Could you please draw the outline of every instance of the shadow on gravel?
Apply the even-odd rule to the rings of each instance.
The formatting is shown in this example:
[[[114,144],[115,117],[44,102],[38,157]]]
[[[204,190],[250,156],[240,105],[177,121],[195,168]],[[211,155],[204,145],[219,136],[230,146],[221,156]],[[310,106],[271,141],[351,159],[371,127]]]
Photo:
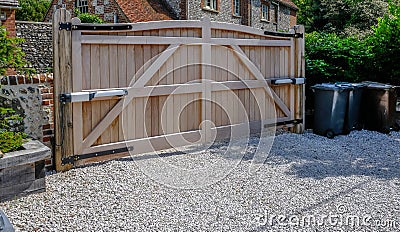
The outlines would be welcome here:
[[[278,136],[275,141],[271,154],[267,161],[267,165],[289,165],[289,170],[286,174],[295,175],[301,178],[311,178],[320,179],[329,177],[348,176],[367,176],[386,179],[400,178],[400,134],[387,135],[369,131],[354,131],[350,135],[342,136],[338,136],[333,139],[329,139],[324,137],[312,134],[305,134],[301,135],[293,134],[289,134],[282,136]]]

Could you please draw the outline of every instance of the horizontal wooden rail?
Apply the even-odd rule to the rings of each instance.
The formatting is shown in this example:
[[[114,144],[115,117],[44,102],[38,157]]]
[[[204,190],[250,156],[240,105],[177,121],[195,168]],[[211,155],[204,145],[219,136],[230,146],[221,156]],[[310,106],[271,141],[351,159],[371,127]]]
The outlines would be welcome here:
[[[158,96],[169,95],[186,94],[197,93],[201,93],[203,86],[208,85],[204,83],[191,83],[189,84],[183,84],[163,85],[140,87],[116,88],[102,89],[98,89],[82,90],[82,92],[92,92],[110,90],[127,90],[128,94],[127,96],[135,98],[146,97]],[[211,91],[219,91],[238,90],[247,89],[264,88],[265,84],[261,81],[257,80],[245,80],[241,81],[234,81],[214,82],[210,82]],[[102,100],[119,99],[115,97],[110,97],[108,98],[95,98],[91,101]]]
[[[82,44],[95,44],[128,45],[151,44],[168,45],[173,43],[186,44],[198,44],[206,42],[203,38],[187,37],[171,37],[149,36],[122,36],[100,35],[82,35]],[[210,43],[214,45],[229,45],[252,46],[279,47],[288,47],[292,46],[291,41],[287,40],[270,40],[248,39],[222,38],[211,38]]]

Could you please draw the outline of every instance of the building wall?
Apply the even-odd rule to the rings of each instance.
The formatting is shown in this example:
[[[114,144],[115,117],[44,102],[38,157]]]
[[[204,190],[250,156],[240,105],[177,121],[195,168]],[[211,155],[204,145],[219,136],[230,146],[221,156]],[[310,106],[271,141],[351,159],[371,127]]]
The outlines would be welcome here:
[[[291,9],[288,7],[284,5],[280,4],[279,5],[278,9],[276,8],[276,4],[272,4],[269,0],[270,4],[270,18],[274,16],[276,10],[280,10],[279,11],[278,16],[278,22],[277,24],[272,22],[272,19],[268,22],[261,19],[261,1],[259,0],[252,0],[252,21],[251,26],[258,29],[261,29],[273,31],[286,31],[296,24],[296,23],[293,17],[291,20]]]
[[[24,131],[29,137],[43,142],[46,146],[51,147],[51,139],[53,136],[54,131],[53,110],[54,110],[53,103],[53,78],[52,74],[35,75],[30,77],[22,76],[8,76],[0,77],[1,90],[0,93],[0,107],[12,108],[19,114],[24,117],[23,123]],[[50,168],[52,164],[52,160],[46,160],[46,166]]]
[[[208,10],[205,10],[202,6],[202,1],[205,1],[203,0],[194,0],[190,1],[186,1],[188,2],[188,20],[199,20],[203,17],[207,16],[208,17],[213,21],[218,21],[238,24],[242,24],[241,23],[242,18],[240,17],[233,16],[232,11],[232,0],[218,0],[219,4],[218,11],[216,12]]]
[[[119,23],[125,23],[130,22],[119,7],[115,0],[89,0],[89,5],[88,9],[89,13],[95,14],[100,16],[105,22],[112,23],[114,22],[114,14],[117,13],[117,19]],[[49,10],[44,20],[46,22],[51,22],[54,13],[56,9],[62,8],[64,6],[72,15],[73,17],[77,16],[72,12],[75,7],[75,0],[53,0],[52,5]]]
[[[25,59],[28,63],[30,67],[34,69],[39,73],[43,73],[52,72],[53,59],[52,36],[52,24],[48,23],[27,22],[23,21],[16,21],[16,33],[17,37],[24,39],[23,43],[19,45],[22,49],[25,54]]]
[[[209,17],[213,21],[219,21],[231,23],[247,25],[260,29],[275,31],[286,31],[296,25],[296,11],[282,4],[279,4],[279,8],[276,8],[276,4],[272,4],[270,0],[266,2],[270,2],[270,15],[272,16],[276,10],[279,10],[278,17],[278,22],[276,25],[270,21],[268,22],[261,20],[261,0],[241,0],[241,17],[232,16],[232,0],[219,0],[219,8],[217,12],[207,10],[202,7],[202,0],[194,0],[190,1],[182,0],[166,0],[177,13],[178,11],[181,19],[198,20],[205,16]]]

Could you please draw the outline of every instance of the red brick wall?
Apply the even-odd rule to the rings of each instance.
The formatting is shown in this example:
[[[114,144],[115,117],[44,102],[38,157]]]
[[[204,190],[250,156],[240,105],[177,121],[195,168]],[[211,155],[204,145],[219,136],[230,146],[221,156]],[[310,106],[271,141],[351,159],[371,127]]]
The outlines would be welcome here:
[[[11,37],[15,37],[16,36],[15,19],[15,10],[13,9],[1,9],[2,12],[6,12],[7,19],[4,21],[2,21],[2,26],[4,26],[5,27],[7,31],[9,36]]]
[[[15,17],[15,9],[1,9],[1,11],[6,13],[7,18],[5,21],[1,21],[1,25],[5,27],[8,33],[9,38],[10,37],[14,37],[16,36]],[[6,71],[6,75],[14,75],[16,74],[15,70],[11,69],[9,69]]]
[[[293,26],[297,25],[297,12],[295,10],[291,9],[290,12],[290,28],[294,27]]]

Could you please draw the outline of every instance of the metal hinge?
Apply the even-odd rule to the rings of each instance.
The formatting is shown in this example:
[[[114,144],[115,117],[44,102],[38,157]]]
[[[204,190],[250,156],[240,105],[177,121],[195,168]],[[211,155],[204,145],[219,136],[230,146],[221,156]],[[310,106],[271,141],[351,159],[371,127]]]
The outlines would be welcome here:
[[[132,151],[135,149],[131,146],[132,147],[128,147],[110,150],[102,151],[94,153],[85,154],[70,156],[71,157],[62,158],[62,165],[70,164],[74,164],[75,161],[87,159],[97,157],[108,155],[117,154]]]
[[[304,34],[302,33],[288,33],[276,32],[268,31],[264,31],[264,35],[276,36],[283,37],[301,38],[303,38]]]
[[[59,30],[64,30],[71,31],[72,27],[72,23],[68,22],[64,23],[60,22],[59,25]]]

